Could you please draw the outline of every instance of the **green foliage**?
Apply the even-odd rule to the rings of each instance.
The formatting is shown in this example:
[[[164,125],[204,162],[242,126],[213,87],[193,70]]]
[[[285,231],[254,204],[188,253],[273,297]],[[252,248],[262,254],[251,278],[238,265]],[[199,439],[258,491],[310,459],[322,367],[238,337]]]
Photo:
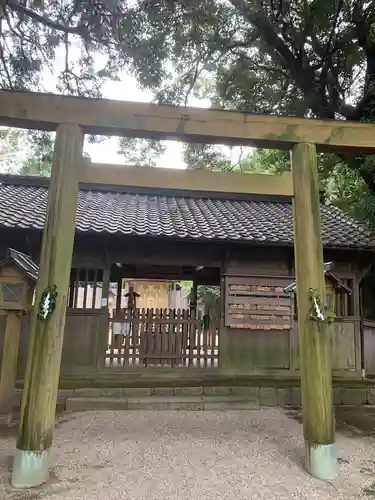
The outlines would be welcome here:
[[[53,155],[54,139],[54,134],[36,131],[31,131],[9,128],[3,128],[0,134],[0,152],[2,160],[0,169],[1,173],[6,173],[26,175],[50,176]]]
[[[220,317],[221,304],[220,297],[220,287],[216,286],[204,285],[199,285],[197,288],[197,296],[198,300],[204,307],[205,313],[210,315],[210,317],[216,319]]]
[[[119,154],[123,155],[129,165],[155,167],[157,159],[165,152],[165,145],[160,141],[155,140],[151,141],[143,140],[139,140],[131,138],[122,138],[120,141]]]
[[[51,134],[46,132],[30,131],[28,134],[28,139],[32,145],[32,152],[27,159],[22,165],[19,171],[20,175],[32,175],[46,177],[50,176],[52,164],[55,134]]]
[[[202,285],[197,286],[197,295],[198,303],[204,307],[206,313],[210,313],[209,314],[211,318],[220,318],[220,309],[221,305],[220,300],[220,286]],[[193,283],[192,281],[183,280],[179,282],[181,288],[190,293]]]
[[[66,94],[99,95],[102,84],[108,79],[117,79],[120,70],[135,75],[141,87],[152,91],[157,101],[185,105],[191,96],[207,98],[213,106],[254,112],[370,121],[374,120],[375,52],[374,47],[375,3],[355,0],[264,1],[224,0],[97,0],[67,1],[45,0],[25,3],[17,0],[8,0],[2,7],[2,29],[0,35],[0,88],[43,90],[43,72],[50,68],[56,88]],[[234,165],[222,154],[204,145],[200,152],[198,146],[184,154],[189,165],[245,171],[242,159]],[[353,169],[358,171],[370,189],[375,191],[375,161],[360,157],[340,158]],[[138,148],[133,140],[122,143],[121,149],[133,163],[155,164],[154,154],[150,156],[143,140]]]
[[[326,204],[335,206],[361,222],[368,224],[375,229],[375,200],[374,195],[357,170],[352,169],[336,156],[329,154],[318,154],[317,157],[321,195],[322,201]],[[247,166],[246,171],[262,173],[279,173],[290,170],[291,166],[290,162],[289,153],[277,150],[261,150],[256,151],[247,158]]]
[[[0,168],[2,173],[15,173],[19,169],[19,165],[25,160],[25,156],[21,152],[25,147],[27,142],[26,138],[26,134],[22,131],[10,128],[0,128]]]
[[[22,2],[15,0],[9,0],[1,6],[2,27],[0,35],[0,88],[35,90],[43,90],[43,80],[40,75],[47,69],[54,77],[57,90],[65,93],[92,96],[99,96],[101,84],[108,78],[115,79],[123,61],[118,55],[120,44],[126,41],[126,27],[129,11],[122,17],[127,2],[101,1],[93,1],[85,0],[78,2],[71,0],[64,2],[53,0]],[[100,58],[100,67],[94,62]]]

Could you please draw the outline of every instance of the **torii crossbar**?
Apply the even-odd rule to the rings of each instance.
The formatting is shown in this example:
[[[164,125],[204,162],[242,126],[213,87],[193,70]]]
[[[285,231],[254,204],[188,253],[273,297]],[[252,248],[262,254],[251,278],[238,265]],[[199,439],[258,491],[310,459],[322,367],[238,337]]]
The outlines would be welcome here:
[[[164,139],[173,139],[193,142],[210,143],[240,144],[266,148],[287,149],[298,143],[314,143],[319,151],[334,152],[350,150],[366,154],[375,154],[374,129],[372,124],[356,123],[340,120],[323,120],[251,114],[252,113],[189,107],[181,107],[103,99],[94,99],[48,94],[0,91],[0,124],[23,128],[55,131],[60,123],[80,125],[84,133],[108,136],[119,136]]]
[[[0,125],[57,131],[48,201],[46,225],[44,230],[36,297],[31,328],[18,438],[12,480],[13,486],[25,488],[42,484],[48,477],[48,458],[52,443],[69,281],[72,256],[79,181],[113,183],[118,179],[126,185],[126,169],[119,175],[118,169],[92,168],[82,159],[84,133],[180,140],[204,143],[238,144],[291,150],[294,198],[295,258],[297,288],[304,434],[306,449],[306,470],[321,479],[332,479],[336,473],[336,466],[331,366],[325,306],[325,288],[316,156],[316,151],[339,152],[353,151],[365,154],[375,154],[375,126],[368,124],[260,115],[231,111],[169,106],[99,99],[88,99],[48,94],[0,91]],[[225,174],[204,173],[202,179],[204,185],[227,186],[233,191],[238,186],[251,186],[252,176],[243,174],[239,182],[215,176]],[[279,181],[274,179],[270,184],[271,193],[290,192],[285,176]],[[172,174],[168,180],[159,173],[151,176],[153,183],[170,186],[182,176]],[[193,190],[198,174],[185,172],[183,181]],[[266,193],[265,184],[259,177],[254,184],[259,193]]]

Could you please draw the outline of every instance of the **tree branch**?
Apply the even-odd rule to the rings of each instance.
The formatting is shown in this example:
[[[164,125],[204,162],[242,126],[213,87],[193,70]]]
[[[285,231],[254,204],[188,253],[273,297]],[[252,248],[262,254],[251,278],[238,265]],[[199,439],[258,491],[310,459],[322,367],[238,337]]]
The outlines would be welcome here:
[[[312,68],[307,57],[296,57],[279,35],[265,15],[261,0],[255,0],[251,4],[243,0],[230,0],[232,5],[259,31],[261,37],[267,45],[267,52],[274,61],[280,64],[294,79],[299,89],[303,92],[309,108],[319,116],[332,119],[337,112],[347,117],[354,115],[355,108],[346,104],[340,97],[338,83],[328,68],[325,75]],[[305,56],[300,34],[291,26],[291,32],[295,40],[295,49],[301,56]],[[315,52],[325,61],[326,47],[320,46],[312,32],[311,36]],[[330,101],[322,102],[322,96],[324,101],[328,82]],[[340,0],[336,15],[336,24],[342,8],[342,1]]]
[[[0,40],[0,58],[5,72],[7,77],[8,83],[9,86],[12,91],[14,89],[12,81],[7,64],[5,58],[3,45]],[[2,37],[4,40],[3,34]]]
[[[87,35],[87,30],[85,26],[81,25],[73,27],[68,25],[62,24],[55,21],[44,15],[40,14],[29,8],[25,6],[20,4],[17,0],[6,0],[6,3],[10,9],[26,16],[44,25],[53,29],[67,33],[75,34],[81,36]]]
[[[276,33],[264,14],[263,9],[259,0],[255,2],[255,6],[250,7],[249,3],[243,0],[230,0],[231,3],[245,18],[249,22],[256,28],[257,28],[266,42],[270,51],[270,55],[273,56],[275,52],[280,56],[282,64],[286,69],[294,71],[296,68],[297,61],[290,50],[283,41]]]

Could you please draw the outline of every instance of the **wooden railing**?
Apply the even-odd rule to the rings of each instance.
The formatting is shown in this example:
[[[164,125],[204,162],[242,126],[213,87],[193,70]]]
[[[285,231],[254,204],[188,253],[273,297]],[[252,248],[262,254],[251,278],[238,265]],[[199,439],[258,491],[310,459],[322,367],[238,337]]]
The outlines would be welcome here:
[[[199,316],[195,318],[189,310],[161,309],[136,309],[133,313],[128,310],[123,311],[110,321],[110,329],[108,347],[106,354],[106,367],[144,366],[195,367],[217,367],[219,354],[219,333],[217,321],[211,321],[209,327],[205,329],[203,318]]]

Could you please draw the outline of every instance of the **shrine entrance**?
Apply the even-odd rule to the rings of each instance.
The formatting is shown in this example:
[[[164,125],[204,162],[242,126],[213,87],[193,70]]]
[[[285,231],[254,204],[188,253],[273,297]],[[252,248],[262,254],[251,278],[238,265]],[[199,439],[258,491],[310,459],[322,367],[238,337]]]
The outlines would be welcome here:
[[[209,268],[202,266],[184,266],[179,269],[165,266],[137,266],[137,275],[142,278],[127,277],[132,273],[135,277],[134,266],[117,263],[111,266],[108,305],[109,315],[108,338],[105,360],[105,368],[125,369],[132,367],[159,367],[182,368],[186,367],[217,368],[219,360],[219,341],[220,311],[214,311],[197,298],[198,282],[218,283],[220,279],[220,269]],[[168,275],[168,279],[160,277],[163,273]]]
[[[153,169],[138,169],[129,184],[129,170],[121,166],[92,166],[83,157],[84,134],[112,135],[158,139],[173,139],[199,143],[236,144],[264,148],[291,149],[293,183],[295,276],[297,284],[298,324],[300,344],[300,363],[306,467],[310,474],[322,479],[333,479],[336,474],[335,436],[334,432],[332,375],[330,353],[330,338],[327,332],[326,300],[316,152],[351,152],[355,154],[375,154],[374,125],[366,123],[350,123],[340,120],[319,120],[280,116],[268,116],[221,110],[169,106],[98,99],[87,99],[57,95],[1,91],[0,96],[1,124],[35,129],[56,130],[56,137],[47,209],[47,214],[40,257],[41,264],[37,285],[21,411],[21,419],[12,478],[13,487],[35,487],[48,480],[49,455],[55,422],[55,403],[58,388],[75,229],[76,213],[82,208],[78,204],[79,183],[110,185],[131,188],[141,184],[149,188],[170,188],[178,185],[186,191],[201,191],[201,200],[210,191],[238,194],[251,185],[252,194],[274,196],[285,189],[285,180],[278,176],[256,176],[196,171],[188,172],[170,171],[166,176]],[[188,229],[176,232],[176,209],[178,202],[174,196],[170,203],[168,238],[196,239],[197,220],[201,217],[193,204],[185,204],[182,217],[187,214],[190,223]],[[155,221],[152,209],[134,216],[140,218],[141,233],[157,236],[167,221]],[[214,223],[220,240],[223,236],[223,221],[213,222],[213,213],[222,213],[226,206],[224,202],[218,208],[211,204],[204,209],[208,219],[202,226],[203,233],[210,237],[210,228]],[[53,293],[54,300],[46,315],[40,315],[40,309],[46,305],[44,299]],[[311,313],[313,300],[318,304],[319,313],[316,319]],[[132,219],[125,227],[126,234],[131,234],[135,224]],[[167,325],[153,315],[151,325],[159,321],[161,330]],[[89,216],[85,227],[93,228],[93,220]],[[156,359],[161,359],[163,349],[159,349]],[[184,356],[174,351],[177,361]],[[163,214],[168,213],[162,200]],[[108,256],[107,248],[103,248],[103,255]],[[254,230],[259,232],[259,223]]]

